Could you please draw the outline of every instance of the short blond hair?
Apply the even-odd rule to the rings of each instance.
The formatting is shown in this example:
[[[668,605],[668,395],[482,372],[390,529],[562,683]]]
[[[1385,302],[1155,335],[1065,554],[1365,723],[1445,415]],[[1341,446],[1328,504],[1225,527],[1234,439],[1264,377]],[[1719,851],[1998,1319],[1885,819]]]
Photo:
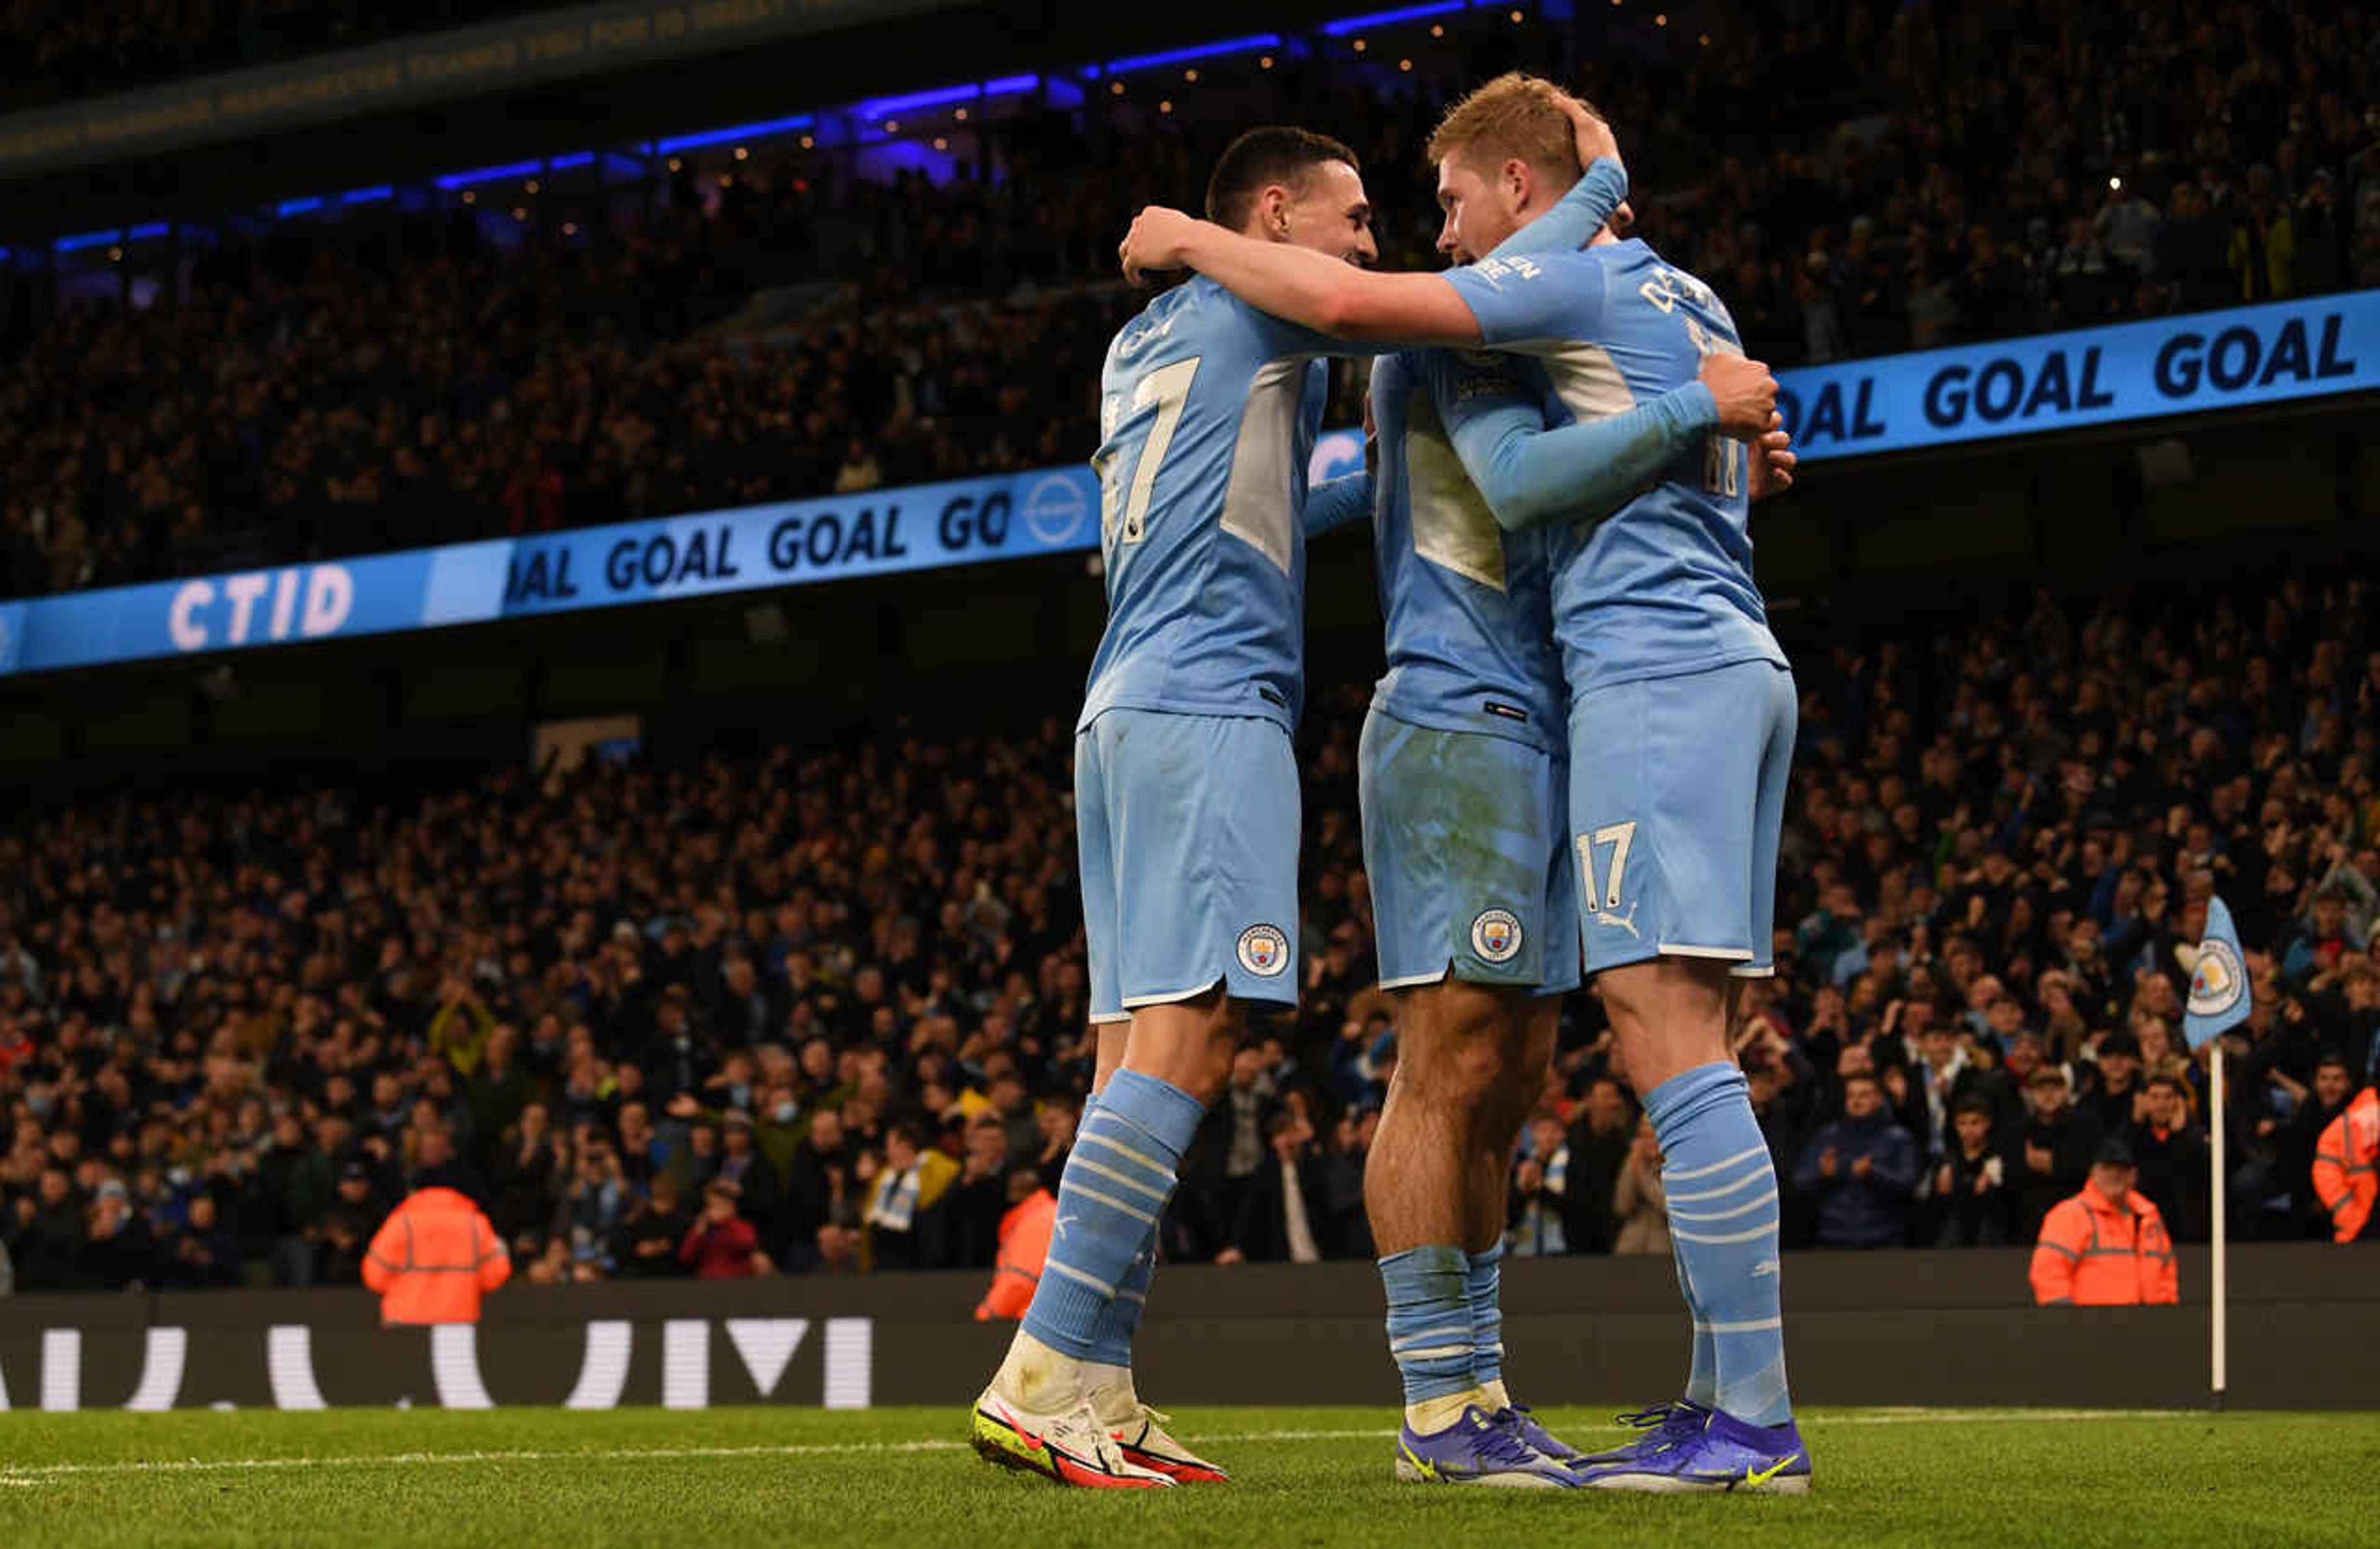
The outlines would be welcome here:
[[[1513,70],[1490,80],[1451,106],[1427,142],[1427,156],[1433,165],[1457,156],[1483,174],[1516,158],[1550,177],[1573,181],[1581,175],[1572,122],[1558,102],[1559,89],[1544,79]]]

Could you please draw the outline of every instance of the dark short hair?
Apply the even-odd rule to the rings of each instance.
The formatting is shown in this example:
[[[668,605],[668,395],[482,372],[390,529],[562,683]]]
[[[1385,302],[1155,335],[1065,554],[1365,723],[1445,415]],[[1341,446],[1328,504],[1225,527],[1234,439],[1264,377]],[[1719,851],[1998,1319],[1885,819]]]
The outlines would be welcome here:
[[[1321,164],[1339,160],[1360,171],[1360,161],[1352,150],[1337,139],[1292,126],[1264,126],[1245,131],[1232,142],[1216,164],[1207,189],[1205,206],[1208,219],[1234,231],[1246,221],[1257,195],[1271,185],[1296,186]]]

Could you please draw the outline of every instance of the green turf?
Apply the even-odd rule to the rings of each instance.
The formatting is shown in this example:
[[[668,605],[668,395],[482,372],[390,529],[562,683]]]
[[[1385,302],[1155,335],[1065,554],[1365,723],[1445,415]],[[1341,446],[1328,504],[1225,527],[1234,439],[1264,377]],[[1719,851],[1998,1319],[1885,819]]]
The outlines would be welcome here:
[[[117,1544],[551,1545],[987,1546],[1010,1549],[1430,1545],[1687,1549],[1698,1531],[1742,1549],[1912,1549],[2284,1544],[2363,1549],[2379,1540],[2380,1414],[2042,1417],[2010,1411],[1816,1411],[1803,1420],[1817,1467],[1817,1491],[1806,1498],[1648,1497],[1400,1485],[1390,1481],[1389,1415],[1373,1409],[1212,1409],[1180,1414],[1175,1429],[1235,1471],[1235,1483],[1153,1494],[1075,1492],[988,1467],[964,1448],[964,1410],[818,1410],[392,1412],[0,1415],[0,1545]],[[1563,1410],[1545,1417],[1574,1440],[1604,1445],[1604,1411]]]

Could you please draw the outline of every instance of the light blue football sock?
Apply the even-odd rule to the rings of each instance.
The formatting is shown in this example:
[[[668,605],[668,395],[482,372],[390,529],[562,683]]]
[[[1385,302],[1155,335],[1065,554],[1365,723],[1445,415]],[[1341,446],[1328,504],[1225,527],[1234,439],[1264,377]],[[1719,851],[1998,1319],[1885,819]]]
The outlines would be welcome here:
[[[1092,1362],[1130,1368],[1132,1343],[1145,1311],[1148,1292],[1154,1270],[1157,1233],[1154,1226],[1147,1233],[1139,1250],[1118,1285],[1116,1297],[1103,1305],[1092,1331]],[[1099,1100],[1097,1093],[1087,1101],[1078,1130],[1090,1120]]]
[[[1462,1249],[1449,1245],[1424,1245],[1378,1260],[1387,1297],[1387,1329],[1390,1352],[1401,1372],[1407,1406],[1460,1394],[1478,1384],[1474,1373],[1475,1342],[1468,1287],[1470,1260]]]
[[[1773,1166],[1740,1069],[1724,1061],[1694,1067],[1660,1083],[1645,1102],[1659,1143],[1673,1247],[1684,1275],[1698,1335],[1711,1338],[1712,1406],[1749,1424],[1773,1427],[1791,1419],[1783,1348],[1779,1266],[1779,1201]]]
[[[1503,1353],[1500,1287],[1503,1247],[1500,1241],[1487,1250],[1467,1253],[1466,1293],[1473,1333],[1472,1375],[1475,1384],[1483,1386],[1501,1381]]]
[[[1123,1277],[1119,1281],[1116,1298],[1105,1304],[1093,1330],[1091,1361],[1130,1368],[1132,1361],[1132,1343],[1146,1310],[1147,1297],[1154,1271],[1156,1238],[1153,1231],[1144,1241]]]
[[[1181,1159],[1204,1113],[1203,1104],[1169,1083],[1128,1070],[1117,1071],[1080,1129],[1062,1176],[1050,1248],[1034,1299],[1023,1322],[1023,1331],[1062,1353],[1085,1361],[1112,1361],[1113,1343],[1101,1344],[1102,1311],[1129,1287],[1135,1261],[1142,1257],[1175,1186]]]
[[[1673,1236],[1671,1245],[1681,1291],[1690,1314],[1691,1336],[1690,1372],[1683,1396],[1687,1401],[1707,1408],[1713,1407],[1716,1385],[1716,1365],[1713,1338],[1696,1303],[1681,1249]]]

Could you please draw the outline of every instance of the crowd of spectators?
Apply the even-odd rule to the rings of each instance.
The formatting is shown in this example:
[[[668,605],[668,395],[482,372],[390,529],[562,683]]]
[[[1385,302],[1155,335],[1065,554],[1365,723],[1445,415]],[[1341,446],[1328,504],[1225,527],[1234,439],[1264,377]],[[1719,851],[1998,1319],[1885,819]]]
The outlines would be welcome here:
[[[1096,443],[1092,390],[1106,339],[1137,302],[1113,277],[1113,244],[1142,202],[1194,204],[1224,137],[1259,116],[1308,121],[1346,137],[1365,159],[1387,262],[1427,266],[1438,222],[1417,151],[1447,94],[1471,83],[1428,58],[1388,90],[1343,67],[1285,64],[1257,86],[1182,93],[1161,116],[1133,95],[1108,116],[1034,108],[1002,120],[949,177],[870,181],[825,153],[679,170],[640,213],[540,199],[520,243],[492,244],[470,209],[408,217],[402,234],[285,225],[259,247],[235,237],[195,269],[186,292],[146,309],[78,304],[45,322],[0,379],[0,595],[67,590],[252,563],[588,523],[1084,458]],[[2368,11],[2298,0],[2228,5],[2144,0],[2111,6],[1805,0],[1714,12],[1702,46],[1681,28],[1617,50],[1601,17],[1537,30],[1524,64],[1573,79],[1615,117],[1636,180],[1642,235],[1719,286],[1755,354],[1779,366],[2380,283],[2380,36]]]
[[[1667,138],[1715,124],[1730,153],[1690,195],[1647,201],[1647,238],[1720,287],[1756,356],[1785,365],[2380,285],[2380,32],[2367,10],[2300,0],[2221,4],[2153,0],[2091,7],[2034,0],[2020,4],[1808,6],[1782,35],[1714,35],[1735,57],[1696,75],[1661,123]],[[1809,134],[1789,79],[1888,80],[1887,109]],[[1624,123],[1658,116],[1657,99],[1634,103]]]
[[[167,804],[120,799],[11,818],[0,843],[0,1233],[19,1288],[351,1283],[377,1223],[407,1189],[440,1182],[481,1200],[530,1281],[990,1264],[1008,1204],[1059,1176],[1091,1070],[1063,724],[991,736],[899,736],[682,767],[513,771],[404,802],[327,790]],[[2307,1176],[2314,1136],[2368,1078],[2380,1029],[2380,616],[2363,581],[2289,581],[2271,592],[2164,610],[2102,600],[2080,616],[2054,601],[1951,634],[1803,653],[1802,733],[1782,860],[1777,978],[1752,986],[1736,1040],[1789,1201],[1788,1242],[1837,1248],[2023,1242],[2109,1139],[2125,1140],[2176,1238],[2207,1235],[2204,1067],[2182,1052],[2178,1019],[2207,894],[2219,887],[2240,923],[2257,1009],[2235,1041],[2228,1126],[2235,1226],[2243,1236],[2317,1236]],[[1368,685],[1319,682],[1300,749],[1305,774],[1302,1006],[1257,1030],[1192,1148],[1162,1240],[1171,1258],[1224,1262],[1368,1255],[1360,1178],[1395,1053],[1395,1005],[1376,989],[1354,747]],[[1658,1157],[1591,992],[1572,997],[1542,1098],[1515,1150],[1511,1237],[1516,1252],[1661,1252],[1667,1240]]]
[[[616,243],[504,253],[480,245],[465,222],[397,250],[287,242],[220,251],[200,263],[190,299],[174,309],[80,309],[59,320],[0,382],[0,592],[59,590],[212,568],[272,555],[346,554],[701,509],[1066,461],[1097,439],[1087,394],[1121,303],[1111,290],[1064,289],[901,307],[877,303],[786,325],[767,346],[702,330],[745,300],[760,276],[813,253],[836,271],[874,264],[935,229],[954,205],[917,179],[890,189],[868,185],[816,220],[811,191],[754,177],[708,212],[688,196]],[[225,531],[246,532],[254,553],[225,556]]]
[[[400,7],[353,0],[8,0],[0,6],[0,112],[51,105],[80,97],[131,90],[185,77],[271,63],[325,49],[359,46],[397,35],[466,24],[562,4],[572,0],[418,0]]]

